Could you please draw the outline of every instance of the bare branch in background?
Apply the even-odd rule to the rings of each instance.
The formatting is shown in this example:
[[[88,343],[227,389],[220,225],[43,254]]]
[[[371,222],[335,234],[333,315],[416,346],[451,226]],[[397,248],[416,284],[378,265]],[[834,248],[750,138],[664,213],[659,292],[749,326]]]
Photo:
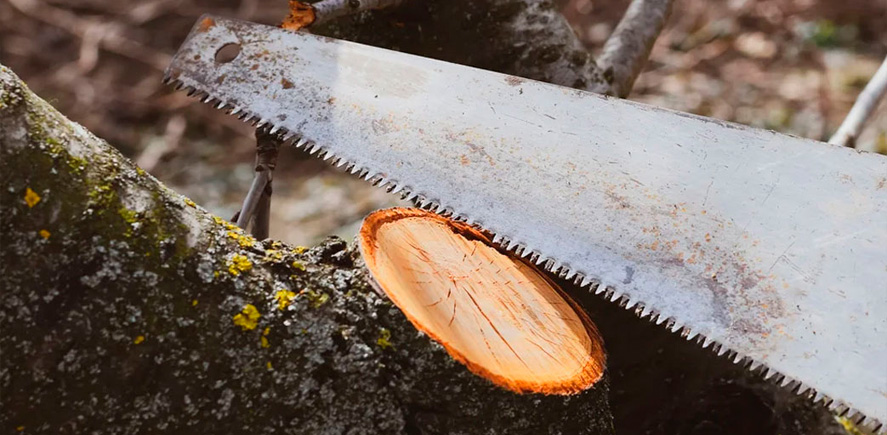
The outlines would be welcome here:
[[[829,143],[853,148],[866,122],[870,117],[887,91],[887,58],[885,58],[878,70],[860,94],[847,116],[835,134],[829,139]]]
[[[294,0],[290,0],[290,14],[282,25],[283,29],[298,30],[317,24],[323,23],[339,17],[364,11],[380,9],[398,5],[403,0],[322,0],[314,4],[310,4]]]
[[[637,77],[643,69],[655,42],[663,28],[671,12],[673,0],[633,0],[625,14],[614,31],[605,44],[597,63],[609,83],[590,89],[595,92],[624,97],[628,96]]]

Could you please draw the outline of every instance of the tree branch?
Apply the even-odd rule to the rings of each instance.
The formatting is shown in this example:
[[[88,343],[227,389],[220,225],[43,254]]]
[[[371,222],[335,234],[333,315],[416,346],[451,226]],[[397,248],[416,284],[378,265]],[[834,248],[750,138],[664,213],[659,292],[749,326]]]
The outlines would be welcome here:
[[[133,432],[206,433],[242,432],[387,434],[422,433],[613,433],[606,379],[575,396],[520,395],[498,388],[452,359],[439,344],[418,333],[398,309],[371,290],[360,257],[335,238],[309,250],[269,241],[260,242],[170,190],[77,124],[72,123],[28,90],[11,71],[0,65],[0,179],[3,209],[0,215],[0,332],[0,426],[47,433]]]
[[[849,113],[835,134],[827,141],[832,144],[854,148],[856,145],[856,141],[861,133],[865,124],[872,114],[887,91],[887,58],[886,58],[870,81],[859,95]]]
[[[643,69],[651,51],[671,12],[673,0],[633,0],[625,14],[606,43],[598,60],[598,66],[603,72],[606,83],[590,89],[595,92],[622,97],[627,97],[630,93],[635,80]]]
[[[415,1],[401,3],[399,7],[368,11],[343,17],[311,28],[315,33],[503,73],[580,89],[595,89],[607,85],[592,56],[579,40],[554,3],[549,0],[450,0],[445,2],[433,1]]]

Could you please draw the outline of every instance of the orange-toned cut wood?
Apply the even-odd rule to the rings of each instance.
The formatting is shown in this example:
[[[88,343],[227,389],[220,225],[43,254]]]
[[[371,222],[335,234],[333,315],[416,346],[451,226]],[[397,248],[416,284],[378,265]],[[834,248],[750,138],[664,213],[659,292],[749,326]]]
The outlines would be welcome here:
[[[394,208],[375,212],[365,219],[359,235],[360,247],[368,268],[377,284],[414,325],[444,346],[452,357],[466,365],[471,371],[515,392],[536,392],[552,394],[572,394],[586,389],[600,379],[605,366],[605,356],[601,337],[584,311],[551,281],[530,264],[499,251],[483,233],[467,225],[421,209]]]
[[[289,14],[280,25],[281,28],[289,30],[297,31],[307,27],[314,23],[316,19],[316,13],[313,6],[311,4],[295,0],[289,0]]]

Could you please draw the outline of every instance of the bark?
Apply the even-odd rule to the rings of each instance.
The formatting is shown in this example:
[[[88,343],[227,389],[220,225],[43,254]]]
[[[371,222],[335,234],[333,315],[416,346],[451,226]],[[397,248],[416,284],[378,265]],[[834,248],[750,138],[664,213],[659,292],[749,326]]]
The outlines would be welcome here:
[[[829,139],[829,143],[837,145],[855,148],[856,142],[866,123],[877,107],[879,103],[887,92],[887,57],[885,59],[870,81],[859,95],[851,110],[834,135]]]
[[[451,1],[407,1],[394,8],[364,12],[340,18],[325,24],[310,27],[315,33],[499,72],[581,89],[597,89],[607,85],[593,58],[580,42],[554,4],[548,0],[455,0]]]
[[[606,377],[593,388],[575,396],[518,395],[494,386],[450,358],[440,346],[415,330],[398,309],[371,290],[359,256],[336,238],[304,251],[274,241],[257,242],[168,189],[77,124],[73,124],[33,94],[7,68],[0,66],[0,178],[2,185],[0,293],[0,410],[0,428],[49,433],[235,433],[239,432],[286,433],[613,433]]]
[[[665,25],[671,13],[673,0],[633,0],[625,14],[611,36],[607,40],[598,61],[598,66],[603,70],[607,85],[599,88],[589,89],[593,91],[626,98],[630,94],[635,80],[644,67],[657,38]]]

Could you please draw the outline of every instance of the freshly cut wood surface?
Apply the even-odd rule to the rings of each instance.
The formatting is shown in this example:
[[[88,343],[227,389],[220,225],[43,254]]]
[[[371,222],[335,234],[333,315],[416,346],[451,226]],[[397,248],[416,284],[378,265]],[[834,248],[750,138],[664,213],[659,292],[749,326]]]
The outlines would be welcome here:
[[[515,392],[537,392],[553,394],[572,394],[586,389],[600,379],[606,363],[602,340],[593,324],[581,308],[532,265],[500,252],[483,233],[465,224],[419,209],[395,208],[375,212],[366,218],[359,234],[360,246],[368,268],[377,284],[417,328],[442,344],[453,357],[467,366],[471,371]]]

